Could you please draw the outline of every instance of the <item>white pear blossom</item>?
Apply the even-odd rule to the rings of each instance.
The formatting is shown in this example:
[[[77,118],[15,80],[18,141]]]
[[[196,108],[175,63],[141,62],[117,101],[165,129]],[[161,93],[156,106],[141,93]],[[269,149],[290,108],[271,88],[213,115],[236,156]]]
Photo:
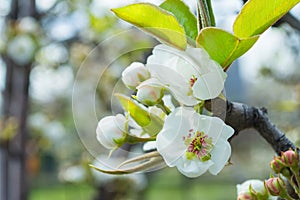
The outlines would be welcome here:
[[[7,49],[7,53],[11,59],[12,58],[17,64],[28,64],[33,59],[35,51],[36,51],[36,45],[34,41],[30,36],[26,34],[22,34],[17,36],[10,41],[9,41]]]
[[[184,52],[162,44],[157,46],[153,50],[153,55],[148,57],[146,65],[152,76],[158,79],[175,97],[178,101],[188,106],[197,104],[201,100],[205,100],[215,98],[220,94],[224,87],[224,82],[226,78],[226,74],[218,63],[211,59],[205,50],[201,48],[194,48],[188,47]]]
[[[98,141],[106,148],[109,149],[113,149],[119,146],[119,142],[123,142],[119,140],[121,140],[125,137],[127,130],[126,132],[127,121],[125,117],[121,114],[117,114],[116,116],[108,116],[101,119],[98,124],[96,131]]]
[[[260,195],[260,196],[264,196],[266,199],[267,200],[275,200],[278,198],[270,195],[269,194],[264,185],[264,182],[260,180],[256,179],[252,179],[246,181],[241,184],[239,184],[235,187],[237,187],[237,193],[238,197],[237,198],[238,200],[249,199],[253,199],[251,196],[250,185],[251,187],[253,192]]]
[[[129,88],[131,89],[135,89],[140,83],[150,78],[150,74],[149,72],[143,63],[135,62],[134,62],[126,68],[122,73],[122,80],[125,85]]]
[[[176,166],[181,173],[188,177],[197,177],[208,171],[214,175],[218,174],[223,168],[227,162],[231,154],[231,147],[227,139],[233,135],[234,131],[231,127],[227,125],[219,118],[201,115],[190,109],[183,107],[178,107],[171,114],[166,117],[164,126],[157,136],[156,145],[158,151],[162,156],[168,166],[172,167]]]
[[[172,100],[172,96],[168,94],[167,94],[165,95],[164,95],[162,99],[165,105],[166,106],[172,111],[176,110],[175,109],[175,105],[174,107]]]

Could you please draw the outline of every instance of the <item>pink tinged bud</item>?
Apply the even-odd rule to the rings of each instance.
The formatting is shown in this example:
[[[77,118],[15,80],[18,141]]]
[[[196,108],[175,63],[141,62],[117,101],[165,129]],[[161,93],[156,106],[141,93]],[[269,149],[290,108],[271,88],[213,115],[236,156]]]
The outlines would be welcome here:
[[[289,150],[287,151],[282,153],[281,158],[282,161],[286,166],[291,167],[298,167],[299,159],[299,153],[298,155],[297,151]]]
[[[273,177],[275,178],[271,178],[266,181],[265,180],[265,185],[270,194],[274,196],[281,196],[286,193],[285,190],[285,185],[283,181],[279,178],[277,177]]]
[[[254,200],[254,198],[248,193],[241,193],[243,194],[239,194],[237,198],[237,200]]]
[[[164,92],[163,93],[163,88],[159,86],[146,85],[142,85],[138,87],[138,90],[136,96],[137,100],[146,105],[151,106],[152,106],[160,102],[163,96]]]
[[[270,162],[270,166],[273,171],[277,174],[281,173],[286,167],[283,162],[282,163],[281,157],[276,157]]]
[[[146,80],[150,78],[150,74],[144,64],[138,62],[134,62],[126,68],[122,73],[122,80],[123,82],[128,88],[136,90],[134,89],[141,83]]]

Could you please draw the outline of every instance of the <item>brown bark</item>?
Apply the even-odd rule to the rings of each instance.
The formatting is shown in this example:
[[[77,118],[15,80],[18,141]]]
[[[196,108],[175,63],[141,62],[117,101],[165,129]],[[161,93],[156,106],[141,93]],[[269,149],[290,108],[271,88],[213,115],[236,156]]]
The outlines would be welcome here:
[[[3,94],[4,98],[3,107],[3,119],[13,118],[16,120],[18,128],[14,136],[7,140],[1,142],[0,147],[2,157],[1,169],[5,179],[1,180],[1,192],[3,192],[2,196],[4,200],[25,200],[27,195],[26,181],[25,156],[25,142],[27,133],[27,126],[26,126],[28,106],[28,93],[29,81],[30,65],[23,66],[19,66],[13,63],[10,59],[6,58],[5,60],[7,73],[6,76],[6,82],[5,89]]]
[[[235,102],[225,101],[222,99],[218,98],[211,101],[207,101],[205,105],[207,109],[212,111],[215,115],[220,117],[220,118],[224,119],[225,123],[229,125],[234,128],[235,132],[235,136],[241,131],[246,129],[251,128],[255,129],[270,145],[279,156],[283,150],[285,151],[291,148],[295,149],[294,144],[286,137],[284,133],[279,130],[270,120],[268,116],[266,108],[260,108],[249,106],[245,104]]]
[[[1,141],[0,142],[0,151],[1,155],[0,166],[2,178],[0,180],[0,198],[4,200],[27,200],[27,195],[28,185],[26,179],[26,170],[25,163],[26,159],[25,152],[25,147],[27,132],[27,120],[28,106],[29,92],[28,94],[29,86],[29,77],[31,69],[31,63],[24,65],[19,65],[13,62],[8,56],[4,55],[3,58],[6,68],[5,88],[3,92],[3,102],[1,115],[3,119],[13,118],[17,124],[17,129],[15,135],[11,138]],[[17,0],[11,0],[11,11],[7,18],[7,24],[13,23],[17,20],[27,16],[32,16],[35,12],[35,5],[34,0],[27,1]]]

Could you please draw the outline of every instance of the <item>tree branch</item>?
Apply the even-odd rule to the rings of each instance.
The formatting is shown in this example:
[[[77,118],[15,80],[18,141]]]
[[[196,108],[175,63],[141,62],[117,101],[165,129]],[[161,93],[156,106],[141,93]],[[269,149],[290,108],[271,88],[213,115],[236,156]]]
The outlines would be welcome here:
[[[217,116],[223,119],[225,119],[224,122],[234,128],[235,132],[235,137],[241,131],[246,129],[251,128],[255,129],[272,147],[277,154],[280,155],[282,151],[285,151],[291,148],[295,150],[295,145],[271,122],[268,116],[267,111],[265,108],[252,107],[245,104],[227,101],[227,102],[222,99],[218,98],[211,101],[207,101],[205,105],[206,108],[211,111]]]
[[[273,26],[277,27],[283,24],[283,23],[287,23],[293,28],[299,31],[300,31],[300,24],[299,20],[290,13],[288,13],[285,15],[274,24]]]

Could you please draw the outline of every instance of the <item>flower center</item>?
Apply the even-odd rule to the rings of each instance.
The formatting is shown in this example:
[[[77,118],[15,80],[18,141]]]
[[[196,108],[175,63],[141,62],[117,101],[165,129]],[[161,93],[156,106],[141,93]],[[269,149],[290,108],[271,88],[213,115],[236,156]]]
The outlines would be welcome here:
[[[189,84],[190,82],[190,87],[193,87],[194,83],[197,81],[197,77],[195,75],[191,75],[193,76],[190,78]]]
[[[205,132],[195,131],[192,129],[191,129],[186,137],[184,136],[183,138],[184,142],[187,147],[186,153],[186,157],[188,160],[192,160],[196,158],[197,158],[201,161],[204,162],[210,159],[211,157],[210,151],[213,149],[212,138],[208,137],[209,136],[204,133]]]

